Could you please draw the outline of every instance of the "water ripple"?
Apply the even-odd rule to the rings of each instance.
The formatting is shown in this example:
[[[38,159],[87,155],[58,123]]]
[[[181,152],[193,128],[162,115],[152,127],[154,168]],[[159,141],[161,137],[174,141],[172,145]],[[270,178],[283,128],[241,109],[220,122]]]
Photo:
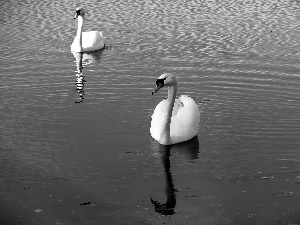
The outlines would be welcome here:
[[[289,142],[288,149],[292,151],[299,146],[299,104],[300,99],[299,86],[299,68],[300,7],[297,1],[268,0],[264,1],[242,0],[211,1],[193,0],[150,0],[141,2],[132,0],[121,1],[113,0],[88,0],[83,3],[87,13],[84,30],[103,30],[106,42],[110,47],[97,62],[83,64],[84,84],[84,104],[76,104],[77,110],[84,106],[84,113],[88,113],[92,121],[102,121],[108,111],[119,119],[126,115],[130,119],[140,116],[137,123],[144,127],[158,101],[167,94],[162,91],[151,99],[151,89],[155,84],[155,79],[163,72],[169,71],[175,73],[179,82],[179,94],[186,93],[196,98],[201,110],[201,136],[204,140],[202,146],[204,152],[213,149],[228,160],[244,148],[249,152],[255,143],[261,148],[282,152],[286,147],[284,143]],[[37,121],[36,127],[43,131],[43,124],[63,123],[65,119],[76,120],[82,116],[73,109],[76,77],[74,73],[76,63],[69,49],[76,32],[77,24],[73,17],[74,9],[79,5],[67,0],[42,1],[34,0],[21,1],[11,0],[2,2],[0,57],[3,67],[1,71],[3,82],[1,86],[4,96],[2,103],[6,111],[5,123],[1,124],[2,128],[8,132],[3,136],[8,139],[6,146],[13,144],[21,146],[13,130],[18,128],[18,121],[25,127],[20,133],[21,137],[30,139],[30,135],[25,134],[26,126]],[[224,156],[224,146],[234,146],[231,154]],[[40,137],[33,127],[31,131],[33,137]],[[35,147],[42,145],[48,141],[43,138]],[[24,141],[24,145],[30,146],[33,140]],[[83,79],[77,88],[82,92]],[[202,99],[210,99],[210,103],[204,104]],[[237,146],[235,141],[245,143]],[[46,150],[51,145],[44,144]],[[51,157],[47,155],[45,160]]]

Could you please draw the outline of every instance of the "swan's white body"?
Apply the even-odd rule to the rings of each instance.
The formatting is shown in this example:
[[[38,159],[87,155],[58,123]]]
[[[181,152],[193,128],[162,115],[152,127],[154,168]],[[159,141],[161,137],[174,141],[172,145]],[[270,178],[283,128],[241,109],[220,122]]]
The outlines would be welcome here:
[[[83,9],[79,7],[76,11],[75,20],[76,18],[78,19],[78,23],[77,36],[75,37],[73,42],[71,46],[71,50],[74,52],[86,52],[99,50],[104,48],[103,36],[101,32],[97,31],[94,31],[82,32],[85,14]]]
[[[168,99],[161,101],[156,107],[152,116],[151,126],[150,131],[151,136],[161,144],[166,145],[174,144],[192,139],[194,137],[198,134],[198,130],[200,119],[200,114],[198,106],[193,99],[185,95],[182,96],[175,100],[177,89],[177,83],[174,75],[168,74],[163,74],[159,79],[165,79],[165,84],[163,85],[169,86]]]
[[[82,32],[82,50],[80,47],[76,47],[78,46],[79,38],[78,36],[75,37],[73,42],[71,46],[71,50],[75,52],[83,52],[96,51],[104,48],[103,37],[101,32],[95,31],[90,31],[88,32]]]

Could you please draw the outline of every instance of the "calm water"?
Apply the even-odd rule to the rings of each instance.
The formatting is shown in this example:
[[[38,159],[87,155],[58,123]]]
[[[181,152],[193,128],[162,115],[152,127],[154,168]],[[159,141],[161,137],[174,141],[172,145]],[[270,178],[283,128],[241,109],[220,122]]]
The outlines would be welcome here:
[[[200,224],[221,224],[225,223],[236,224],[300,224],[299,190],[300,176],[300,64],[300,3],[294,0],[286,1],[270,0],[244,1],[240,0],[212,1],[197,0],[97,1],[93,0],[83,1],[86,12],[85,30],[102,30],[107,44],[107,50],[82,56],[82,77],[77,73],[77,65],[81,56],[71,54],[69,47],[76,33],[77,23],[73,18],[74,10],[79,5],[71,1],[1,0],[0,36],[1,90],[0,150],[1,190],[1,208],[5,207],[7,190],[20,190],[24,187],[56,187],[56,180],[62,180],[71,188],[78,187],[93,196],[89,199],[81,199],[78,203],[94,201],[94,208],[102,204],[108,204],[112,211],[98,211],[95,215],[76,211],[86,219],[76,220],[73,224],[109,224]],[[154,96],[150,95],[156,80],[163,72],[171,72],[176,75],[179,85],[178,94],[187,94],[195,98],[200,108],[201,118],[198,137],[191,142],[163,150],[149,135],[150,120],[154,108],[167,93],[163,90]],[[170,216],[158,209],[166,200],[172,210]],[[266,187],[261,193],[256,193],[256,184]],[[246,198],[241,194],[245,188],[249,194]],[[53,218],[61,222],[60,217],[54,213]],[[257,207],[263,204],[266,208]]]

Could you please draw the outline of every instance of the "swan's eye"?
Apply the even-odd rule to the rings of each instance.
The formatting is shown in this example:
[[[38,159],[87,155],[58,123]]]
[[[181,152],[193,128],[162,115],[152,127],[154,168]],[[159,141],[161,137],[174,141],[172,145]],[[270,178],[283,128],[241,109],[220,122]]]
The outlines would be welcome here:
[[[156,86],[159,86],[161,83],[163,87],[164,85],[164,80],[166,79],[158,79],[156,82]]]

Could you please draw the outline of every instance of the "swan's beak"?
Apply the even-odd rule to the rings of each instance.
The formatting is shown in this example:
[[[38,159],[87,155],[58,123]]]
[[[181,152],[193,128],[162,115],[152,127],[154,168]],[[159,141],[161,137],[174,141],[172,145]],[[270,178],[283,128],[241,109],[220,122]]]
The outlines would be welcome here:
[[[164,80],[158,79],[156,82],[157,86],[156,87],[152,92],[152,95],[155,93],[164,86]]]
[[[80,15],[81,9],[79,7],[76,11],[74,18],[75,19]]]

